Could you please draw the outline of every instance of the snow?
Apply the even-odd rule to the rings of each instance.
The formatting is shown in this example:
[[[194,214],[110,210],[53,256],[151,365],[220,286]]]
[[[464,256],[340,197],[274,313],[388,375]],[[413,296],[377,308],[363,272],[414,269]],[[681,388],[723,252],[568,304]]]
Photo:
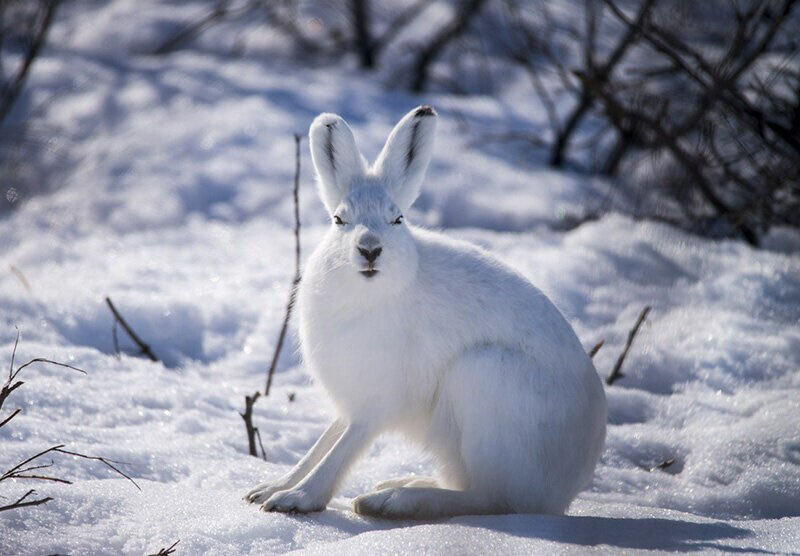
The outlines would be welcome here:
[[[22,334],[16,361],[43,356],[84,368],[88,375],[45,365],[30,366],[2,411],[22,407],[24,412],[0,431],[0,470],[53,444],[126,462],[141,491],[100,464],[56,455],[57,473],[75,484],[2,483],[1,495],[11,498],[32,487],[55,499],[44,506],[0,514],[0,553],[146,553],[179,541],[178,553],[258,553],[302,550],[311,553],[453,552],[458,553],[665,550],[797,551],[800,537],[800,236],[790,230],[776,230],[757,251],[738,241],[711,241],[626,215],[627,200],[620,194],[605,215],[568,231],[564,223],[607,206],[616,184],[550,169],[476,141],[463,129],[501,129],[525,111],[488,97],[413,96],[385,89],[346,65],[312,70],[265,62],[256,56],[227,57],[205,49],[181,51],[168,57],[128,56],[200,10],[190,3],[147,4],[120,0],[99,7],[92,26],[81,3],[67,3],[12,115],[20,122],[35,113],[47,123],[53,163],[47,174],[56,186],[47,194],[20,191],[20,205],[0,218],[2,268],[18,268],[28,286],[13,272],[0,272],[0,354],[9,359],[18,326]],[[562,309],[587,348],[606,339],[594,362],[603,377],[609,373],[641,308],[653,307],[625,362],[623,379],[607,389],[610,421],[606,449],[593,481],[564,517],[526,515],[458,518],[436,523],[393,523],[361,518],[351,511],[349,500],[390,476],[434,473],[432,461],[398,436],[382,436],[354,469],[327,511],[303,517],[261,513],[240,498],[257,483],[283,472],[307,450],[331,418],[330,404],[309,377],[291,344],[285,346],[271,394],[254,408],[269,461],[249,457],[241,417],[245,396],[262,387],[281,321],[293,270],[291,182],[294,169],[294,132],[303,132],[317,112],[334,111],[348,119],[365,154],[374,158],[396,119],[422,101],[435,105],[441,116],[437,147],[423,193],[409,219],[483,245],[529,277]],[[304,256],[322,235],[328,220],[315,192],[305,142],[300,190]],[[114,352],[106,294],[164,363]],[[649,470],[672,457],[676,462],[663,470]],[[122,348],[134,347],[120,331]]]

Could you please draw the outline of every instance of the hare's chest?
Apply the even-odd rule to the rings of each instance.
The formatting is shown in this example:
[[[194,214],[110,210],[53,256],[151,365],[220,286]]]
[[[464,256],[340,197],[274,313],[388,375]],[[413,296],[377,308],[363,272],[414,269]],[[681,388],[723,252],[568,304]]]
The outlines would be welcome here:
[[[402,311],[388,312],[368,312],[327,319],[320,318],[301,324],[301,341],[305,362],[316,378],[343,412],[367,409],[387,414],[397,414],[418,403],[418,392],[424,384],[430,381],[430,366],[419,358],[419,344],[413,325],[406,321]]]

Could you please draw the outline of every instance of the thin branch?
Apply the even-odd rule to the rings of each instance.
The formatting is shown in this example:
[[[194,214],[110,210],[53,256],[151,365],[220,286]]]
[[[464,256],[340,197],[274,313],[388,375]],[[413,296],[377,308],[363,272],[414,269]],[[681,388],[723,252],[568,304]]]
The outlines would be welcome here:
[[[526,70],[531,80],[534,90],[542,105],[545,111],[552,134],[553,139],[557,137],[561,134],[560,123],[555,103],[552,97],[543,83],[539,74],[539,68],[535,67],[525,55],[524,53],[520,53],[514,56],[515,60]]]
[[[32,364],[39,362],[46,363],[66,368],[80,372],[84,374],[87,374],[85,370],[79,368],[71,365],[59,362],[45,358],[35,358],[18,367],[14,374],[15,378],[21,370]]]
[[[248,442],[249,455],[257,457],[258,455],[255,442],[256,436],[256,429],[253,425],[252,416],[253,407],[255,403],[261,395],[261,391],[257,391],[251,396],[245,396],[245,411],[240,414],[245,423]]]
[[[57,447],[54,451],[64,454],[70,455],[81,458],[90,460],[99,461],[132,483],[138,490],[142,490],[136,482],[132,478],[112,464],[113,463],[121,464],[124,462],[119,462],[105,458],[96,456],[91,456],[76,452],[61,449]]]
[[[361,66],[364,68],[372,68],[375,63],[375,58],[374,41],[371,32],[371,19],[370,2],[367,0],[350,0],[350,10],[352,17],[355,34],[355,47],[359,54]]]
[[[285,312],[284,318],[271,362],[267,372],[267,377],[264,395],[268,397],[271,387],[273,377],[286,335],[292,310],[295,303],[298,286],[301,280],[300,263],[301,256],[300,235],[299,196],[300,161],[300,147],[302,136],[298,134],[294,134],[295,146],[295,172],[293,190],[294,212],[295,228],[294,226],[295,246],[295,271],[290,293]]]
[[[19,473],[27,473],[38,470],[43,469],[50,468],[54,466],[54,461],[50,459],[50,462],[45,464],[33,465],[26,467],[15,472],[15,475]]]
[[[257,0],[253,3],[263,9],[267,16],[267,22],[279,30],[287,34],[296,42],[300,49],[304,54],[315,53],[322,51],[325,45],[319,43],[311,36],[305,33],[301,27],[297,25],[296,17],[285,17],[282,15],[277,2],[269,0],[259,2]]]
[[[105,300],[108,306],[115,318],[123,328],[131,339],[137,344],[142,354],[146,355],[151,361],[158,362],[159,360],[151,350],[149,345],[143,342],[137,334],[133,330],[124,319],[111,301],[110,297],[106,297]]]
[[[602,339],[594,345],[588,353],[588,354],[590,358],[594,358],[594,357],[604,344],[605,341],[606,340]]]
[[[676,461],[676,459],[674,458],[669,458],[657,465],[650,468],[649,471],[659,470],[663,470],[668,468],[673,465]]]
[[[0,408],[2,408],[3,404],[9,395],[15,390],[25,383],[22,381],[18,381],[12,385],[10,382],[5,384],[0,390]]]
[[[205,30],[221,20],[227,16],[229,12],[229,0],[220,0],[209,13],[182,28],[181,30],[164,41],[154,50],[152,54],[158,56],[164,55],[170,53],[176,49],[181,45],[193,39]]]
[[[655,139],[650,144],[663,147],[671,153],[684,169],[693,178],[698,190],[709,204],[714,208],[718,215],[726,219],[734,225],[748,243],[753,246],[758,246],[759,240],[754,230],[745,223],[736,218],[735,211],[716,193],[710,180],[703,172],[703,165],[689,152],[681,145],[677,137],[664,128],[659,121],[643,113],[633,111],[625,107],[623,103],[608,92],[602,83],[598,82],[591,76],[582,72],[575,73],[586,85],[592,89],[604,105],[610,120],[621,133],[629,132],[629,127],[623,122],[628,121],[635,121],[651,131]]]
[[[259,427],[255,427],[255,432],[258,442],[260,449],[261,447],[262,458],[265,462],[267,460],[260,433]]]
[[[564,153],[568,147],[572,136],[581,121],[594,103],[594,96],[591,89],[586,84],[582,82],[579,100],[568,117],[552,148],[549,161],[550,165],[557,167],[562,166],[564,161]],[[639,37],[639,31],[637,27],[629,26],[625,33],[618,42],[606,61],[599,68],[587,67],[586,71],[591,73],[596,82],[603,84],[610,77],[629,49]],[[645,0],[640,7],[635,18],[636,25],[640,26],[647,20],[657,0]]]
[[[34,489],[31,489],[15,502],[9,505],[0,506],[0,512],[24,507],[37,506],[45,503],[54,499],[51,497],[47,497],[40,499],[27,502],[24,502],[28,497],[36,492]]]
[[[471,147],[483,145],[488,143],[515,142],[522,142],[529,143],[536,147],[545,147],[548,143],[540,136],[530,131],[513,130],[509,131],[495,132],[491,131],[481,133],[467,144]]]
[[[17,474],[13,477],[16,479],[31,479],[36,480],[51,481],[66,484],[73,484],[72,481],[55,477],[36,475]]]
[[[268,396],[271,388],[273,377],[286,335],[291,314],[296,299],[297,291],[301,278],[300,264],[301,256],[300,230],[299,194],[300,168],[300,147],[302,138],[300,134],[294,133],[295,147],[295,172],[293,185],[295,256],[295,271],[282,325],[270,365],[267,371],[267,375],[264,396]],[[253,425],[252,417],[253,407],[262,394],[257,390],[252,396],[245,396],[245,411],[240,414],[245,423],[248,442],[248,448],[250,455],[257,457],[258,453],[256,447],[256,436],[261,447],[262,456],[266,461],[266,456],[258,428]]]
[[[18,381],[12,385],[9,382],[0,389],[0,409],[5,401],[12,392],[24,384],[24,381]]]
[[[177,539],[172,545],[167,548],[162,548],[156,553],[147,556],[168,556],[172,555],[175,551],[176,545],[181,541]]]
[[[293,185],[294,216],[295,222],[294,232],[295,240],[295,273],[282,325],[273,355],[267,374],[264,396],[268,397],[273,377],[285,338],[291,314],[296,298],[297,289],[301,279],[300,266],[301,255],[300,238],[299,195],[300,163],[300,147],[302,136],[295,133],[295,173]],[[259,429],[253,425],[252,417],[254,405],[261,395],[261,391],[256,391],[252,396],[245,395],[245,411],[239,413],[245,423],[248,442],[248,448],[250,455],[257,457],[256,437],[261,447],[262,456],[266,461],[266,454],[262,444]]]
[[[0,93],[0,121],[1,123],[12,107],[23,88],[30,69],[44,45],[57,8],[61,0],[50,0],[45,3],[44,14],[38,27],[35,32],[31,45],[27,50],[23,59],[14,77],[9,80],[8,85],[4,87]]]
[[[374,39],[372,45],[375,57],[377,58],[385,47],[413,20],[425,10],[432,0],[418,0],[417,2],[396,16],[393,20],[389,22],[383,35]]]
[[[17,327],[17,332],[14,345],[12,351],[11,360],[9,370],[8,379],[8,383],[14,380],[15,375],[14,371],[14,367],[15,357],[19,341],[20,336],[20,332]]]
[[[0,423],[0,428],[1,428],[12,420],[15,416],[21,412],[21,409],[18,408]]]
[[[793,132],[765,116],[762,111],[754,107],[747,98],[736,89],[735,85],[740,76],[755,63],[759,56],[763,55],[775,37],[784,21],[791,13],[796,0],[785,0],[766,32],[746,56],[736,58],[742,51],[750,34],[743,31],[748,21],[741,22],[737,29],[737,33],[722,60],[715,64],[708,61],[698,52],[666,31],[655,25],[644,26],[641,22],[632,21],[610,0],[603,0],[615,16],[631,30],[635,31],[658,52],[666,56],[703,89],[704,93],[697,108],[672,134],[676,136],[682,135],[696,127],[704,115],[717,100],[722,100],[732,107],[737,114],[744,117],[748,124],[756,129],[767,127],[789,146],[800,153],[800,141]],[[680,52],[691,58],[704,75],[702,75],[682,59]],[[729,72],[723,70],[730,67]]]
[[[119,359],[121,356],[119,344],[117,330],[118,324],[118,320],[115,318],[112,327],[112,337],[114,348],[115,353]]]
[[[466,29],[474,16],[479,12],[485,0],[465,0],[456,11],[457,15],[434,36],[424,49],[420,51],[415,60],[411,88],[415,92],[421,92],[427,83],[430,66],[438,57],[446,46]]]
[[[46,454],[54,451],[63,447],[64,444],[51,447],[36,454],[32,456],[21,462],[1,475],[0,476],[0,481],[2,481],[9,478],[13,478],[14,474],[25,466],[25,465]]]
[[[0,477],[0,481],[15,478],[25,478],[24,474],[36,469],[50,467],[53,463],[39,466],[24,467],[29,463],[49,453],[54,452],[90,460],[99,461],[120,475],[128,480],[139,490],[142,490],[137,483],[128,475],[113,465],[113,463],[122,464],[119,462],[101,457],[87,455],[63,449],[64,445],[62,444],[51,447],[36,454],[21,462],[4,473]],[[38,477],[27,477],[43,480],[56,480],[60,482],[68,482],[68,481],[52,478],[46,479],[42,479]]]
[[[634,326],[630,331],[627,338],[626,344],[615,365],[611,373],[606,380],[607,385],[612,385],[617,380],[625,376],[621,371],[621,369],[628,352],[639,329],[642,324],[651,310],[651,306],[646,306],[640,313]]]
[[[13,479],[46,481],[67,484],[73,484],[70,480],[38,473],[37,471],[53,467],[54,463],[32,464],[47,454],[52,453],[58,453],[91,460],[99,461],[117,473],[130,481],[137,489],[141,490],[137,483],[129,476],[114,465],[122,463],[102,457],[92,456],[64,449],[64,444],[59,444],[41,451],[23,460],[0,475],[0,482]],[[11,361],[7,383],[0,390],[0,407],[12,392],[24,384],[21,380],[11,384],[24,368],[36,362],[42,362],[68,368],[86,374],[84,370],[70,365],[43,358],[35,358],[15,369],[14,365],[16,352],[19,341],[19,330],[12,351]],[[4,511],[43,504],[53,499],[49,496],[38,500],[24,501],[36,491],[32,489],[14,503],[0,507],[0,511]],[[0,422],[0,428],[12,420],[22,410],[18,409]]]
[[[0,407],[1,409],[5,401],[12,392],[24,384],[23,380],[12,383],[23,369],[32,364],[38,362],[43,362],[75,370],[84,374],[88,374],[84,370],[70,365],[44,358],[35,358],[20,366],[15,371],[14,365],[20,334],[18,329],[11,357],[11,362],[8,377],[6,382],[0,389]],[[16,411],[15,413],[3,421],[0,426],[4,425],[16,415]]]

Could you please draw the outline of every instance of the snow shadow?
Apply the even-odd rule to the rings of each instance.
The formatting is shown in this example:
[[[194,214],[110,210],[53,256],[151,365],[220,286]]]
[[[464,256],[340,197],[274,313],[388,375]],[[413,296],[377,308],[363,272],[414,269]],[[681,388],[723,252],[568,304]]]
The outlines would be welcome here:
[[[718,541],[742,539],[752,536],[751,531],[722,522],[694,522],[677,519],[574,516],[507,515],[486,517],[469,517],[454,519],[450,523],[481,528],[528,538],[534,538],[583,546],[606,545],[624,549],[652,549],[683,552],[716,550],[753,553],[770,553],[754,547],[738,548]]]

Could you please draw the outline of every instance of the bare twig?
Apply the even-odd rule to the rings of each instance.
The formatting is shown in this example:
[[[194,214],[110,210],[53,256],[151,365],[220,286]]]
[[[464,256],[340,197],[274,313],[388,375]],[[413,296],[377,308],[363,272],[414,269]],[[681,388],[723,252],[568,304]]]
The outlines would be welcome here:
[[[158,362],[159,360],[152,351],[148,344],[142,341],[138,335],[133,330],[123,318],[114,305],[109,297],[106,297],[105,300],[114,317],[123,328],[131,339],[136,343],[139,348],[141,353],[147,356],[152,362]]]
[[[442,28],[418,54],[414,63],[413,76],[411,87],[412,91],[419,92],[423,90],[428,80],[430,66],[438,57],[446,46],[466,29],[474,16],[479,12],[485,0],[464,0],[450,22]]]
[[[15,341],[12,351],[7,381],[0,389],[0,407],[1,409],[5,401],[12,392],[24,384],[24,381],[15,381],[20,372],[25,368],[34,363],[41,362],[63,367],[68,368],[86,374],[85,370],[66,364],[44,358],[35,358],[14,369],[15,358],[20,336],[19,330],[17,330]],[[13,412],[15,413],[3,420],[1,426],[9,422],[15,416],[17,412]]]
[[[33,468],[26,468],[25,466],[29,463],[34,461],[44,455],[52,452],[64,446],[65,445],[58,445],[44,450],[24,460],[5,472],[0,477],[0,482],[9,479],[14,478],[19,473],[30,471]]]
[[[72,481],[55,477],[39,475],[16,474],[15,477],[17,479],[28,479],[48,481],[56,482],[64,484],[73,484]]]
[[[63,449],[65,445],[61,444],[44,450],[24,460],[5,472],[0,477],[0,482],[8,479],[25,478],[25,474],[36,469],[40,469],[51,466],[53,464],[25,467],[30,463],[35,461],[46,454],[54,452],[90,460],[99,461],[129,481],[139,490],[142,490],[137,483],[128,475],[113,465],[113,463],[122,464],[123,462],[112,460],[106,458],[88,455]],[[42,480],[40,477],[27,477]],[[59,480],[50,477],[48,480]],[[59,482],[69,482],[60,479]]]
[[[71,369],[82,373],[87,374],[83,369],[78,368],[71,365],[59,362],[45,358],[35,358],[18,367],[14,374],[14,378],[23,369],[32,364],[39,362],[46,363],[62,367]]]
[[[639,329],[642,324],[651,310],[651,306],[646,306],[640,313],[634,326],[630,331],[627,338],[626,344],[618,359],[611,373],[606,380],[607,385],[612,385],[617,380],[625,376],[621,371],[621,369],[628,352]]]
[[[301,256],[300,232],[299,197],[300,163],[300,148],[302,136],[296,133],[294,137],[295,145],[295,172],[293,185],[295,254],[295,271],[282,325],[270,365],[267,371],[267,375],[264,396],[268,396],[270,391],[273,377],[286,335],[291,314],[296,298],[297,291],[301,278],[300,264]],[[258,428],[253,425],[252,416],[253,406],[262,394],[257,390],[252,396],[245,396],[245,410],[239,414],[244,419],[248,441],[248,448],[250,455],[257,457],[256,438],[261,446],[262,456],[266,461],[266,456]]]
[[[48,454],[57,453],[101,462],[118,474],[130,481],[137,489],[141,490],[137,483],[124,472],[114,465],[124,463],[102,457],[92,456],[64,449],[65,444],[59,444],[46,449],[26,458],[0,475],[0,482],[8,480],[33,480],[55,482],[65,484],[73,484],[69,480],[47,474],[40,474],[39,470],[51,468],[54,464],[52,460],[48,463],[38,463],[42,457]],[[16,379],[24,368],[36,362],[43,362],[71,369],[86,374],[84,370],[70,365],[43,358],[35,358],[20,366],[15,369],[14,364],[20,335],[18,330],[12,353],[8,376],[5,384],[0,391],[0,408],[11,393],[25,383]],[[0,511],[40,505],[52,500],[51,496],[36,500],[26,501],[35,491],[31,489],[14,503],[0,507]],[[17,409],[0,422],[0,428],[10,422],[21,410]]]
[[[0,409],[3,404],[10,394],[25,383],[21,381],[18,381],[13,384],[7,382],[0,390]]]
[[[255,427],[255,432],[258,442],[260,449],[261,447],[262,458],[265,462],[267,460],[261,437],[258,427]]]
[[[268,397],[273,377],[286,335],[291,314],[296,298],[297,289],[301,280],[300,263],[301,256],[300,237],[299,192],[300,162],[300,147],[302,136],[298,134],[294,134],[295,146],[295,160],[296,158],[293,192],[295,228],[294,226],[295,246],[295,271],[290,293],[286,308],[283,322],[270,365],[268,369],[264,395]]]
[[[25,502],[27,498],[36,492],[34,489],[31,489],[16,501],[10,505],[0,506],[0,512],[24,507],[37,506],[45,503],[54,499],[51,497],[46,497],[41,499]]]
[[[14,76],[10,78],[7,85],[0,90],[0,121],[1,123],[12,107],[23,88],[30,69],[44,45],[60,0],[47,0],[43,9],[43,15],[35,32],[31,43],[25,52],[24,56]]]
[[[115,353],[118,358],[122,356],[120,350],[117,329],[118,325],[118,321],[115,317],[112,327],[112,337],[114,348]]]
[[[675,458],[669,458],[657,465],[649,469],[650,471],[659,470],[663,470],[668,468],[673,465],[676,461]]]
[[[594,358],[594,357],[604,344],[605,341],[606,340],[602,339],[594,345],[588,353],[588,354],[590,358]]]
[[[170,53],[185,43],[193,39],[205,30],[221,20],[227,16],[229,12],[229,0],[220,0],[209,13],[190,23],[163,42],[152,53],[158,56]]]
[[[394,39],[406,26],[426,9],[428,5],[432,3],[432,0],[417,0],[417,2],[406,9],[389,22],[383,35],[374,39],[372,45],[373,51],[376,58],[380,56],[381,51],[394,40]]]
[[[301,51],[305,54],[322,52],[324,48],[324,44],[318,41],[312,36],[304,31],[299,25],[295,14],[286,18],[279,8],[281,3],[272,1],[255,2],[264,10],[267,16],[267,22],[277,29],[288,35],[299,46]]]
[[[256,439],[256,428],[253,426],[252,417],[253,406],[261,395],[261,391],[257,391],[251,396],[245,396],[245,411],[240,414],[245,423],[248,442],[248,447],[250,455],[257,457],[258,453],[257,453],[255,441]]]
[[[181,541],[177,539],[172,545],[167,548],[162,548],[156,553],[150,554],[147,556],[168,556],[172,555],[175,551],[175,546]]]
[[[121,464],[125,464],[125,462],[121,462],[97,456],[91,456],[76,452],[74,452],[57,448],[54,451],[64,454],[70,455],[81,458],[90,460],[99,461],[132,483],[137,489],[141,491],[141,489],[137,483],[128,475],[113,465],[112,463]]]
[[[758,246],[759,240],[754,230],[748,225],[737,218],[734,209],[721,197],[716,193],[711,182],[703,171],[704,165],[680,143],[677,136],[672,134],[664,128],[660,121],[643,113],[632,110],[626,107],[623,102],[617,99],[606,88],[603,84],[598,82],[591,76],[582,72],[576,72],[577,76],[584,82],[586,86],[592,89],[604,105],[611,121],[621,133],[627,133],[630,129],[626,126],[625,121],[634,121],[650,131],[654,137],[651,141],[651,146],[657,146],[662,147],[669,151],[688,174],[693,178],[698,190],[709,204],[714,208],[718,215],[728,220],[741,234],[745,241],[754,246]]]
[[[570,141],[580,122],[594,103],[594,96],[591,89],[587,88],[586,84],[582,82],[580,96],[578,102],[572,110],[554,143],[550,156],[550,165],[558,167],[563,165],[565,151],[568,147]],[[605,62],[597,68],[588,66],[586,70],[592,74],[596,82],[603,83],[610,77],[629,49],[638,38],[638,28],[629,27]],[[641,5],[635,18],[637,25],[642,25],[648,18],[657,0],[645,0]],[[586,38],[591,41],[591,36]]]
[[[534,66],[524,53],[520,53],[515,59],[526,71],[530,78],[536,94],[545,110],[546,114],[553,138],[559,137],[561,131],[560,126],[561,126],[555,102],[551,94],[550,94],[542,81],[540,74],[540,68]]]
[[[15,265],[11,264],[9,267],[10,272],[16,277],[28,293],[31,293],[32,291],[30,284],[20,269]]]
[[[14,373],[14,367],[16,351],[18,346],[20,336],[20,332],[18,328],[16,334],[14,346],[13,345],[9,370],[8,381],[9,383],[15,379],[16,373]]]
[[[0,428],[1,428],[11,421],[15,416],[21,412],[21,409],[18,408],[2,421],[0,423]]]
[[[371,33],[371,19],[370,2],[367,0],[350,0],[349,4],[352,17],[355,36],[355,45],[359,55],[361,66],[365,68],[373,68],[375,61],[374,40]]]
[[[749,123],[756,127],[767,127],[790,146],[800,153],[800,142],[794,133],[768,118],[748,101],[735,86],[737,79],[756,62],[757,58],[765,53],[781,26],[792,10],[795,0],[786,0],[762,38],[750,49],[746,56],[735,58],[744,48],[747,22],[743,22],[738,26],[736,35],[722,61],[713,64],[688,45],[655,25],[645,27],[639,22],[633,22],[626,18],[623,12],[610,0],[602,0],[617,18],[639,34],[655,49],[666,56],[678,67],[704,90],[699,106],[674,135],[680,135],[697,126],[708,109],[719,99],[727,101],[734,109],[736,113],[749,118]],[[684,61],[679,52],[683,52],[694,62],[698,69],[692,67]],[[719,68],[732,68],[725,72]]]

